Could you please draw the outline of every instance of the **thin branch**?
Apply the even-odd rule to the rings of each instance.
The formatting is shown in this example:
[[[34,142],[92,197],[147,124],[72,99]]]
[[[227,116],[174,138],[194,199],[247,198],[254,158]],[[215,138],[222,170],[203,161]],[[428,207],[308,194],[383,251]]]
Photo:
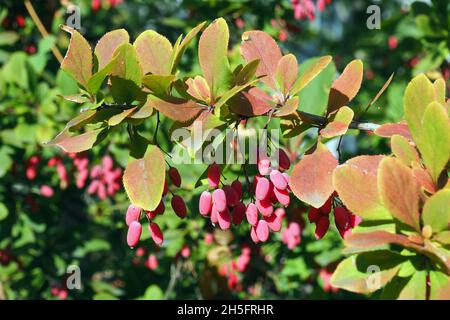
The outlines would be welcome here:
[[[321,127],[325,126],[327,122],[327,118],[322,116],[315,115],[313,114],[300,111],[299,113],[300,115],[301,120],[306,123],[316,126]],[[372,131],[376,130],[379,126],[378,124],[370,123],[365,123],[354,120],[350,123],[349,128],[352,129],[356,129],[362,131]]]
[[[41,21],[34,8],[30,1],[31,0],[25,0],[24,3],[27,10],[33,21],[44,39],[45,38],[50,35],[49,34]],[[59,62],[60,63],[62,63],[63,59],[63,57],[61,53],[58,48],[54,45],[51,48],[52,52],[55,57]]]

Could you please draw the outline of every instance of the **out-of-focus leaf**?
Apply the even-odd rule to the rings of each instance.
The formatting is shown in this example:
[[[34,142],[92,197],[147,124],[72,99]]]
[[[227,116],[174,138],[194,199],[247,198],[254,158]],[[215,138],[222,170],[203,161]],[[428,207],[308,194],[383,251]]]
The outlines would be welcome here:
[[[9,211],[8,213],[8,208],[3,204],[5,203],[0,202],[0,221],[1,221],[7,218]]]

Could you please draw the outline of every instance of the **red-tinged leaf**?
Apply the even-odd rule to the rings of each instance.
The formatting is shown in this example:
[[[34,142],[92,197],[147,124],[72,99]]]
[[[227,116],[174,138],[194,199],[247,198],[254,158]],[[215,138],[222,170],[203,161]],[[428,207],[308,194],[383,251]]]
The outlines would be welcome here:
[[[344,106],[337,111],[336,114],[331,117],[331,122],[329,122],[325,128],[320,131],[320,135],[325,138],[330,138],[343,135],[347,132],[349,126],[353,119],[354,114],[353,110],[348,107]]]
[[[50,146],[54,145],[60,147],[66,152],[78,153],[92,148],[94,145],[100,141],[102,137],[101,134],[107,132],[107,128],[101,128],[96,130],[91,131],[78,135],[74,136],[70,136],[67,129],[63,131],[59,134],[51,141],[46,144],[50,145]]]
[[[290,95],[296,95],[311,82],[319,73],[325,69],[332,60],[332,56],[324,56],[320,58],[309,67],[295,83],[291,89],[290,91]]]
[[[246,92],[242,92],[230,99],[228,102],[229,107],[231,111],[239,115],[250,117],[258,116],[265,114],[273,108],[272,103],[271,105],[272,98],[259,88],[255,87],[250,89]]]
[[[207,22],[202,22],[194,28],[182,39],[181,35],[173,47],[172,53],[170,61],[171,61],[171,74],[175,74],[176,68],[183,54],[187,48],[188,46],[199,32],[203,29],[206,23]]]
[[[379,169],[378,178],[379,190],[385,207],[389,210],[393,217],[419,231],[420,231],[420,226],[419,222],[420,218],[419,213],[419,189],[416,181],[410,168],[403,164],[397,158],[386,157],[381,161]]]
[[[89,79],[92,75],[93,64],[92,55],[92,49],[87,41],[79,32],[74,29],[66,29],[65,30],[71,32],[71,37],[68,50],[61,65],[61,68],[74,78],[76,81],[85,87]]]
[[[408,124],[409,129],[416,145],[419,145],[422,138],[422,119],[426,108],[431,102],[435,101],[435,91],[433,85],[424,74],[420,74],[413,79],[408,85],[405,91],[403,100],[404,104],[404,110],[405,118]]]
[[[142,82],[142,74],[135,48],[130,43],[126,43],[119,46],[114,52],[113,57],[114,61],[112,69],[109,75],[118,77],[122,79],[129,80],[139,86]]]
[[[361,60],[354,60],[348,64],[342,73],[339,78],[334,81],[331,89],[329,98],[327,112],[330,113],[346,105],[355,97],[359,90],[361,86],[363,75],[363,64]]]
[[[208,84],[204,78],[200,76],[196,76],[195,78],[190,78],[186,81],[187,87],[188,85],[187,93],[189,94],[193,97],[198,100],[203,101],[207,104],[210,104],[211,100],[210,99],[210,89],[208,85]]]
[[[186,100],[178,98],[172,98],[168,101],[164,100],[154,96],[149,96],[149,102],[151,106],[152,106],[170,119],[181,122],[187,122],[197,117],[201,111],[206,109],[199,105],[195,102],[190,100]]]
[[[403,122],[398,122],[400,123],[392,123],[384,124],[378,127],[374,132],[377,135],[381,137],[389,138],[393,136],[394,135],[399,135],[404,137],[411,141],[412,141],[412,137],[407,124]]]
[[[228,54],[229,30],[226,22],[222,17],[212,22],[203,32],[199,41],[198,51],[200,66],[204,76],[210,88],[210,92],[211,100],[214,101],[229,89],[232,81],[232,76],[227,56]]]
[[[395,244],[399,245],[403,247],[409,247],[411,244],[407,237],[403,235],[395,234],[384,231],[372,231],[374,232],[369,232],[353,233],[349,235],[344,239],[346,247],[357,249],[366,249],[368,250],[372,248],[381,247],[390,244]]]
[[[312,154],[304,156],[294,167],[290,181],[290,186],[295,196],[304,202],[316,208],[320,207],[326,202],[333,192],[334,188],[332,182],[332,174],[338,163],[326,146],[319,142],[318,141],[316,150]]]
[[[98,64],[98,70],[102,69],[110,62],[114,52],[116,48],[125,43],[129,43],[129,36],[128,32],[124,29],[118,29],[109,32],[102,36],[98,42],[95,48],[94,52],[97,58]]]
[[[405,164],[405,165],[410,166],[414,163],[420,164],[420,160],[419,155],[415,147],[411,144],[409,140],[399,135],[393,135],[391,138],[391,147],[393,154]]]
[[[277,110],[276,115],[278,117],[282,117],[290,115],[295,112],[296,112],[297,109],[299,104],[299,97],[293,97],[288,100],[285,103],[281,108]]]
[[[282,57],[280,49],[274,39],[266,33],[262,31],[247,31],[242,36],[241,54],[247,62],[257,59],[260,61],[256,73],[257,77],[266,76],[260,80],[273,89],[276,90],[276,82],[274,77],[278,64]]]
[[[159,75],[169,75],[171,72],[171,66],[172,46],[169,40],[165,37],[153,30],[146,30],[137,37],[133,45],[136,49],[136,53],[144,75],[148,73]]]
[[[383,156],[378,155],[376,156],[360,156],[353,158],[336,168],[333,175],[333,184],[341,199],[347,208],[354,213],[366,220],[393,219],[384,206],[379,195],[377,179],[378,168]]]
[[[277,82],[279,88],[283,95],[287,95],[290,90],[295,82],[297,78],[298,70],[298,63],[296,57],[292,54],[288,54],[283,56],[278,63],[275,73],[275,78]]]
[[[413,173],[414,177],[420,186],[422,188],[428,192],[432,194],[436,192],[436,186],[435,186],[431,176],[430,175],[427,170],[426,170],[421,167],[417,167],[413,168]]]
[[[132,204],[137,207],[144,209],[142,210],[153,211],[159,205],[163,192],[165,177],[165,162],[163,154],[157,146],[149,145],[143,158],[137,159],[130,159],[124,172],[123,179],[125,190]]]

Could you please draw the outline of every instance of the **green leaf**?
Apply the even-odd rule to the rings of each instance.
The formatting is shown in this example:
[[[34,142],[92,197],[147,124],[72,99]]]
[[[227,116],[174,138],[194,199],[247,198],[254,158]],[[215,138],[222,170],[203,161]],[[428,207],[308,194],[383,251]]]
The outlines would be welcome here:
[[[421,74],[412,79],[405,90],[404,99],[404,108],[405,118],[408,124],[409,129],[416,144],[419,145],[422,138],[422,121],[425,109],[431,102],[435,101],[435,92],[432,84],[424,74]]]
[[[67,53],[62,63],[61,64],[61,68],[73,77],[79,83],[85,87],[92,74],[93,65],[92,56],[92,49],[87,41],[79,32],[74,29],[69,29],[65,28],[71,33],[71,37]]]
[[[2,72],[2,76],[7,83],[13,83],[17,85],[23,89],[28,89],[29,85],[29,74],[27,70],[27,55],[23,52],[15,52],[10,56],[8,60],[3,67]]]
[[[148,73],[159,75],[169,75],[171,72],[171,66],[172,46],[169,40],[165,37],[153,30],[146,30],[138,36],[133,45],[136,49],[137,57],[142,68],[142,72],[144,75]]]
[[[255,85],[259,80],[257,79],[252,81],[251,81],[242,85],[236,86],[229,90],[225,92],[215,105],[215,108],[221,108],[227,101],[240,92],[251,86]]]
[[[142,299],[147,300],[162,300],[164,296],[163,292],[162,291],[159,287],[155,285],[150,285],[146,290],[142,298]]]
[[[445,105],[446,101],[446,84],[444,79],[442,78],[438,78],[433,84],[433,85],[435,92],[435,100],[439,103],[443,105]]]
[[[1,221],[7,218],[8,214],[9,214],[8,209],[4,204],[0,202],[0,221]]]
[[[116,48],[125,43],[129,43],[129,36],[128,32],[124,29],[118,29],[108,32],[101,37],[96,46],[94,52],[98,62],[98,70],[102,70],[105,66],[109,64]]]
[[[171,84],[177,79],[174,75],[163,75],[151,74],[149,75],[145,75],[142,80],[144,86],[145,86],[151,90],[155,95],[162,96],[166,96],[169,92]]]
[[[125,110],[118,114],[112,116],[108,121],[108,125],[110,126],[114,126],[119,124],[124,120],[132,113],[137,109],[137,106],[130,108]]]
[[[409,280],[400,293],[397,299],[402,300],[426,300],[426,293],[427,271],[417,271]]]
[[[130,159],[124,172],[123,179],[125,190],[132,204],[144,210],[152,211],[158,206],[162,196],[165,178],[165,162],[163,154],[157,146],[149,145],[143,158],[137,159]]]
[[[110,73],[114,66],[115,61],[113,60],[104,67],[99,71],[92,76],[88,81],[86,87],[89,93],[94,94],[96,94],[100,89],[103,82],[108,75]]]
[[[430,174],[436,184],[440,174],[442,172],[450,158],[450,123],[446,109],[442,105],[437,102],[432,102],[426,107],[423,117],[422,124],[421,137],[417,144],[423,158],[426,167]]]
[[[439,232],[449,228],[450,224],[450,189],[442,189],[430,197],[425,203],[423,208],[422,217],[424,224],[431,226],[433,233],[439,233]]]
[[[399,269],[401,264],[406,258],[394,252],[385,250],[363,253],[347,258],[340,263],[334,273],[331,279],[331,284],[336,287],[344,289],[353,292],[366,294],[374,292],[380,289],[384,286],[395,276]],[[378,272],[373,272],[378,270]]]
[[[211,91],[211,100],[214,101],[228,90],[232,81],[232,76],[227,56],[228,54],[229,30],[226,22],[222,17],[212,22],[203,32],[199,41],[198,51],[200,66]]]
[[[243,85],[251,80],[255,75],[259,64],[259,60],[254,60],[249,62],[244,66],[242,68],[237,74],[235,78],[235,84],[238,85]]]
[[[290,95],[296,95],[304,88],[317,76],[327,67],[332,60],[332,56],[323,56],[314,61],[314,63],[308,67],[306,71],[299,77],[293,86],[290,91]]]
[[[450,277],[442,272],[438,271],[430,271],[429,277],[430,279],[430,300],[450,300]]]
[[[118,77],[125,80],[130,80],[138,86],[140,86],[142,82],[142,73],[135,48],[134,46],[128,43],[126,43],[121,45],[114,51],[113,58],[114,61],[112,69],[110,73],[112,77],[113,76]]]

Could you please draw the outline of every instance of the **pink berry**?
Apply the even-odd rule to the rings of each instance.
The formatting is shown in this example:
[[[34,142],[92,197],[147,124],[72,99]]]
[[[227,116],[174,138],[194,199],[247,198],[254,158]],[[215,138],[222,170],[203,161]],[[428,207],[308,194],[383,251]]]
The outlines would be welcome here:
[[[224,211],[218,213],[218,220],[219,226],[222,230],[226,230],[230,228],[231,220],[231,216],[229,211],[227,207]]]
[[[232,182],[231,187],[233,188],[237,195],[239,200],[242,198],[242,185],[240,181],[236,180]]]
[[[177,187],[180,187],[181,185],[181,177],[177,169],[173,167],[171,167],[168,172],[169,177],[172,183],[173,184]]]
[[[149,229],[153,240],[157,245],[161,245],[163,242],[163,234],[161,230],[157,224],[153,222],[152,221],[149,225]]]
[[[256,200],[256,205],[258,209],[259,212],[264,216],[268,216],[272,214],[273,212],[273,207],[271,203],[268,199],[263,199],[265,200]]]
[[[256,228],[256,234],[259,240],[263,242],[267,241],[267,240],[269,236],[269,228],[267,222],[264,220],[259,220],[255,228]]]
[[[129,226],[128,232],[127,235],[127,242],[129,246],[133,248],[134,247],[138,244],[140,237],[141,237],[142,227],[140,223],[136,221],[132,221]]]
[[[102,160],[102,163],[104,170],[112,170],[113,166],[113,159],[109,156],[104,156]]]
[[[214,203],[211,210],[211,217],[210,215],[211,221],[214,225],[215,224],[218,222],[218,217],[219,213],[215,206],[214,207]]]
[[[334,210],[335,221],[336,227],[337,227],[339,231],[347,229],[347,228],[349,224],[349,213],[345,207],[336,207]]]
[[[291,234],[295,236],[300,236],[301,232],[301,230],[300,225],[296,222],[291,222],[289,225],[289,229]]]
[[[286,181],[288,185],[288,189],[289,187],[290,181],[290,177],[288,173],[284,172],[282,174]]]
[[[239,202],[234,208],[232,214],[232,221],[234,225],[240,225],[242,222],[245,216],[246,212],[246,207],[243,202]]]
[[[146,267],[150,269],[150,270],[154,270],[158,268],[158,261],[155,255],[154,254],[150,254],[146,262]]]
[[[54,194],[54,189],[47,185],[43,185],[40,187],[40,191],[41,195],[47,198],[49,198],[53,196]]]
[[[353,229],[354,228],[359,225],[362,221],[362,218],[354,214],[351,214],[350,219],[350,225]]]
[[[217,189],[213,192],[212,197],[212,202],[217,210],[219,211],[217,212],[221,212],[225,210],[227,206],[226,196],[225,192],[221,189]]]
[[[250,234],[251,238],[254,243],[259,243],[259,239],[256,233],[256,229],[253,225],[251,228]]]
[[[181,250],[181,256],[184,258],[188,258],[190,255],[190,248],[186,245],[185,244]]]
[[[243,254],[239,256],[237,260],[237,271],[242,273],[243,272],[245,271],[247,267],[250,262],[250,256],[248,255]]]
[[[326,216],[321,216],[317,222],[316,225],[315,236],[317,240],[321,239],[325,235],[328,230],[329,226],[329,218]]]
[[[209,245],[213,243],[214,239],[214,237],[212,233],[208,233],[206,234],[205,235],[204,240],[206,245]]]
[[[256,186],[255,195],[256,199],[261,200],[266,199],[269,193],[270,189],[270,183],[268,179],[264,177],[259,179],[258,180]]]
[[[212,197],[210,192],[207,191],[203,191],[200,197],[199,204],[199,211],[201,215],[206,216],[210,214],[212,207]]]
[[[239,198],[237,194],[233,188],[230,186],[227,185],[223,186],[223,191],[225,192],[226,200],[228,206],[233,207],[239,202]]]
[[[262,155],[258,161],[258,169],[259,173],[263,176],[268,175],[270,172],[270,158],[266,155],[263,156]]]
[[[174,195],[171,201],[171,205],[175,213],[181,218],[185,218],[187,213],[187,209],[184,200],[180,196],[176,195]]]
[[[277,188],[274,188],[273,191],[276,198],[280,204],[284,206],[288,206],[290,202],[290,196],[288,191],[286,190],[281,190]]]
[[[211,188],[217,188],[219,184],[220,180],[220,168],[217,164],[213,163],[215,164],[210,165],[208,169],[208,183]]]
[[[135,221],[139,221],[140,217],[141,209],[134,206],[135,205],[130,205],[127,210],[125,219],[126,221],[127,226],[130,226],[131,222]]]
[[[267,217],[264,217],[264,219],[267,223],[269,228],[274,232],[278,232],[281,230],[282,220],[283,215],[279,214],[278,211],[279,210],[284,210],[285,209],[279,208],[273,214]]]
[[[256,205],[252,203],[247,204],[246,215],[247,220],[250,225],[254,226],[257,224],[258,218],[258,210]]]
[[[287,182],[283,175],[282,175],[280,171],[276,170],[273,170],[270,174],[270,180],[274,185],[277,188],[281,190],[284,190],[288,187]]]

